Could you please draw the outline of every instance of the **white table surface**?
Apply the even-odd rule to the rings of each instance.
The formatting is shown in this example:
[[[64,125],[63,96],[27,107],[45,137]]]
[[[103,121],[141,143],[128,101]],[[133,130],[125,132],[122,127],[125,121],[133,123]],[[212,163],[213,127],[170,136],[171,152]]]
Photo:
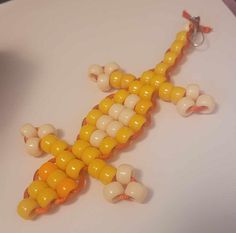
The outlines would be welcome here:
[[[0,5],[0,111],[1,121],[0,125],[1,147],[0,180],[0,232],[34,233],[43,232],[72,233],[85,232],[102,233],[106,232],[119,233],[138,232],[181,233],[236,233],[236,176],[235,172],[236,158],[236,38],[236,18],[221,1],[211,0],[180,0],[176,1],[158,0],[81,1],[77,0],[16,0]],[[205,92],[215,97],[218,104],[218,111],[212,115],[194,115],[185,119],[178,115],[173,105],[161,102],[160,109],[153,118],[155,124],[133,148],[122,153],[113,164],[130,163],[139,170],[139,179],[151,189],[149,200],[145,205],[125,202],[114,205],[107,203],[102,197],[102,185],[95,180],[91,180],[87,191],[73,203],[63,205],[55,213],[41,217],[35,221],[24,221],[16,214],[16,207],[35,170],[51,157],[34,158],[27,155],[24,151],[23,142],[18,130],[23,123],[30,122],[36,125],[51,123],[63,130],[63,137],[72,143],[77,135],[83,117],[105,94],[100,92],[95,84],[86,79],[87,67],[92,63],[104,64],[110,61],[116,61],[126,70],[137,75],[158,63],[177,33],[187,21],[180,17],[183,9],[187,9],[191,14],[202,16],[202,23],[213,27],[214,31],[208,35],[206,44],[189,55],[178,73],[172,78],[180,85],[198,83]]]

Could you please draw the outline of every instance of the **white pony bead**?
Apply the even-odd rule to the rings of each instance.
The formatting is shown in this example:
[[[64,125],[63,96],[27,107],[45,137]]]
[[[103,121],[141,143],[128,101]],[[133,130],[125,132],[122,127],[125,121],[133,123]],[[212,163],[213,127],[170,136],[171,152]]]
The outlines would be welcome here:
[[[119,115],[118,120],[122,123],[127,126],[129,124],[130,120],[135,114],[136,113],[132,110],[128,108],[124,108]]]
[[[98,74],[97,83],[97,84],[100,90],[104,92],[109,91],[111,88],[109,82],[109,76],[105,74],[100,74],[99,76]]]
[[[26,123],[28,124],[25,124],[21,127],[20,132],[22,135],[23,136],[27,138],[36,137],[37,137],[37,130],[33,125]]]
[[[116,179],[119,182],[124,185],[128,184],[130,181],[133,174],[133,167],[127,164],[123,164],[121,165],[117,168]]]
[[[110,107],[110,108],[108,112],[108,113],[113,119],[117,120],[121,112],[124,108],[124,106],[120,104],[116,104],[118,103],[114,104]]]
[[[40,126],[38,130],[38,135],[41,139],[42,138],[47,135],[52,134],[56,134],[56,130],[54,126],[50,124],[45,124],[41,126]]]
[[[100,130],[95,130],[90,137],[90,144],[95,147],[99,147],[99,146],[101,142],[107,135],[104,131]]]
[[[200,95],[197,100],[196,103],[197,106],[203,106],[207,108],[203,110],[202,109],[201,113],[207,113],[205,114],[212,113],[214,110],[216,105],[214,100],[213,97],[212,97],[208,95]]]
[[[176,107],[179,114],[185,117],[186,117],[192,114],[192,112],[190,111],[188,111],[191,107],[195,105],[195,104],[194,100],[189,97],[185,97],[181,99],[177,102],[177,103]]]
[[[132,94],[130,95],[125,99],[124,106],[131,109],[134,109],[136,105],[140,99],[140,98],[139,96],[135,94]]]
[[[120,129],[124,126],[123,125],[121,122],[117,121],[111,121],[113,122],[109,123],[106,129],[107,134],[111,137],[115,138],[117,134],[117,133],[119,130]]]
[[[40,139],[37,137],[30,137],[32,138],[28,138],[25,145],[27,153],[28,153],[33,156],[36,157],[40,156],[42,153],[41,149],[40,148]]]
[[[91,80],[96,81],[98,76],[103,73],[103,67],[97,64],[95,64],[91,65],[88,69],[88,75]]]
[[[106,115],[101,115],[103,116],[99,117],[96,123],[96,127],[101,130],[105,131],[109,123],[111,123],[113,120],[114,119],[110,116]]]
[[[121,69],[120,68],[120,67],[117,63],[111,62],[113,63],[109,63],[105,65],[104,70],[105,74],[107,74],[109,76],[113,71]]]
[[[196,100],[198,98],[200,91],[200,87],[196,84],[191,84],[187,86],[186,89],[186,96],[192,98],[194,100]]]
[[[130,182],[127,186],[125,190],[125,194],[132,198],[135,201],[140,203],[144,202],[147,195],[147,190],[145,186],[137,182]]]
[[[118,182],[112,182],[104,186],[103,193],[105,199],[110,202],[115,202],[116,198],[120,195],[124,193],[124,189],[122,185]]]

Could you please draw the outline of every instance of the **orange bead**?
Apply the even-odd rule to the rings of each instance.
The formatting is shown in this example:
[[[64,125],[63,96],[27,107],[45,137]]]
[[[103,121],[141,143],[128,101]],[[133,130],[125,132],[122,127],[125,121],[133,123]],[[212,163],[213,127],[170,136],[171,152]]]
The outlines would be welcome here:
[[[147,100],[151,100],[154,92],[155,90],[155,88],[149,85],[144,85],[141,89],[139,93],[139,96],[143,99]]]
[[[185,88],[179,87],[174,87],[171,93],[171,102],[175,104],[181,99],[184,97],[186,91]]]
[[[77,188],[78,184],[73,180],[69,178],[66,178],[64,179],[57,185],[56,189],[59,197],[64,198],[65,198],[73,191]]]
[[[141,81],[136,80],[134,81],[131,83],[130,82],[129,88],[129,92],[132,94],[138,94],[140,92],[141,88],[143,85]]]
[[[171,99],[171,94],[173,87],[174,87],[172,83],[166,82],[164,84],[163,82],[160,86],[159,91],[159,96],[162,100],[166,101],[170,101]]]
[[[49,174],[51,174],[55,169],[56,171],[57,167],[54,163],[51,162],[47,162],[45,163],[40,167],[38,171],[38,175],[42,180],[46,180],[48,178]]]
[[[129,87],[130,83],[134,81],[136,79],[134,75],[130,74],[123,74],[121,81],[121,88],[124,88],[125,89]]]
[[[168,65],[162,62],[158,64],[157,64],[155,68],[155,73],[157,73],[157,74],[165,76],[166,74],[166,72],[169,67]]]
[[[142,100],[142,99],[136,104],[135,108],[135,112],[142,115],[145,115],[152,106],[153,105],[151,101],[147,100]]]
[[[150,81],[150,85],[153,87],[157,90],[158,90],[161,84],[167,80],[165,76],[159,74],[155,74]]]
[[[123,76],[123,72],[121,70],[117,70],[117,71],[112,72],[110,76],[110,85],[114,88],[120,88],[122,76]]]
[[[166,53],[164,57],[164,63],[170,66],[174,65],[175,61],[177,57],[177,54],[173,52],[170,51]]]

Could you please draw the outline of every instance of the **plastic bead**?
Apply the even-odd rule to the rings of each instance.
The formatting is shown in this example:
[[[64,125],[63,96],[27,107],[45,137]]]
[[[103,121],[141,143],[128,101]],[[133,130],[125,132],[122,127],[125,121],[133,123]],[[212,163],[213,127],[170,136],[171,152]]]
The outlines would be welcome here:
[[[48,187],[48,186],[44,181],[36,180],[34,181],[30,184],[30,185],[27,190],[28,193],[31,198],[36,198],[39,192],[40,192],[44,189]]]
[[[215,102],[213,98],[214,97],[212,97],[208,95],[200,95],[197,100],[196,102],[196,106],[200,106],[207,107],[200,112],[203,113],[207,114],[212,113],[215,109]]]
[[[99,159],[96,159],[94,160],[90,163],[88,167],[88,171],[89,175],[95,178],[98,178],[100,173],[101,173],[102,169],[106,166],[106,164],[103,160]]]
[[[156,89],[157,90],[158,90],[161,84],[167,81],[166,77],[162,75],[156,74],[155,74],[150,81],[150,85]]]
[[[102,100],[99,104],[99,109],[103,114],[107,114],[110,108],[114,103],[114,101],[110,98],[106,98]]]
[[[135,113],[134,111],[128,108],[124,108],[119,115],[118,120],[123,124],[127,126],[129,124],[130,120],[133,116]]]
[[[82,126],[80,130],[79,137],[81,140],[89,141],[92,134],[96,129],[96,127],[92,125],[88,125],[90,124]]]
[[[185,97],[183,98],[178,101],[176,106],[177,108],[178,113],[183,116],[186,117],[192,114],[192,112],[188,110],[191,108],[191,107],[195,105],[195,103],[192,99],[188,97]]]
[[[111,182],[112,182],[112,181],[114,178],[116,174],[117,169],[112,166],[108,165],[106,165],[101,171],[99,175],[99,179],[103,184],[107,184]]]
[[[109,80],[109,76],[106,74],[100,74],[97,78],[97,84],[100,90],[104,92],[109,91],[111,89]]]
[[[159,91],[159,96],[162,100],[166,101],[170,101],[171,99],[171,93],[173,89],[173,87],[174,87],[172,83],[168,82],[164,82],[166,83],[162,83],[160,86]]]
[[[133,167],[129,165],[125,164],[120,165],[117,169],[116,178],[116,179],[118,182],[124,185],[128,184],[130,181],[133,174]]]
[[[173,52],[167,52],[164,57],[164,62],[163,60],[164,63],[169,65],[170,66],[174,65],[175,61],[177,57],[177,54]]]
[[[121,80],[123,75],[123,72],[121,70],[117,70],[117,71],[112,72],[110,76],[110,85],[114,88],[120,88],[121,84]]]
[[[73,180],[69,178],[65,178],[65,179],[61,181],[58,185],[56,189],[59,197],[64,198],[65,198],[73,191],[78,187],[78,184]]]
[[[27,153],[35,157],[37,157],[41,155],[42,155],[42,150],[40,148],[40,139],[36,137],[31,137],[33,138],[28,138],[26,142],[25,146]]]
[[[131,82],[129,86],[129,92],[132,94],[139,94],[140,91],[142,86],[144,85],[140,82],[142,81],[134,80],[136,81]]]
[[[177,32],[176,40],[179,41],[183,42],[185,44],[187,41],[187,31],[182,31],[178,33]]]
[[[59,139],[54,135],[48,135],[44,137],[43,137],[40,142],[40,147],[44,152],[49,153],[50,153],[52,145]]]
[[[182,50],[185,45],[186,44],[182,41],[178,40],[179,41],[174,41],[172,45],[171,46],[170,51],[176,53],[178,56],[180,54]]]
[[[60,182],[64,179],[66,178],[66,174],[62,171],[58,169],[54,170],[51,174],[50,173],[47,179],[47,183],[51,188],[55,189]]]
[[[24,199],[18,204],[17,211],[20,216],[25,219],[30,219],[35,216],[32,215],[32,214],[35,208],[36,209],[38,207],[38,203],[33,199],[31,198],[28,198]]]
[[[110,123],[114,120],[113,119],[111,116],[106,115],[102,115],[97,121],[96,123],[96,127],[101,130],[105,131],[107,127],[109,124]]]
[[[43,190],[38,194],[37,199],[37,201],[40,206],[40,207],[44,208],[48,206],[51,203],[57,198],[57,194],[56,191],[55,191],[51,188],[47,188]]]
[[[45,163],[40,167],[38,171],[38,175],[40,178],[40,179],[44,181],[47,180],[47,179],[50,173],[51,174],[55,169],[56,171],[57,167],[54,163],[50,162],[47,162]]]
[[[130,83],[134,81],[136,79],[134,75],[130,74],[126,74],[124,73],[121,80],[121,88],[124,88],[125,89],[129,87]]]
[[[154,76],[155,72],[151,70],[147,70],[149,71],[145,71],[142,75],[140,79],[140,81],[144,84],[149,84],[150,81],[153,76]]]
[[[78,179],[81,171],[85,166],[84,162],[81,161],[77,159],[73,159],[67,164],[66,169],[66,174],[70,177],[74,179]]]
[[[95,147],[100,147],[98,146],[102,143],[101,142],[107,135],[104,131],[100,130],[95,130],[92,134],[90,138],[90,144]]]
[[[98,119],[102,116],[102,112],[97,109],[92,109],[88,114],[86,118],[86,122],[91,125],[94,125],[95,126]]]
[[[198,97],[200,93],[200,89],[199,85],[195,84],[191,84],[187,86],[186,89],[186,96],[192,98],[194,100],[196,100]]]
[[[144,116],[137,114],[135,114],[131,119],[129,123],[129,127],[135,132],[139,131],[142,127],[146,121],[146,118]]]
[[[81,158],[81,156],[83,152],[86,148],[90,146],[89,142],[82,140],[77,140],[72,147],[72,151],[74,155],[78,158]]]
[[[56,158],[56,164],[60,169],[65,170],[68,163],[73,159],[74,159],[74,155],[71,152],[67,151],[62,151],[61,154],[60,152]]]
[[[123,127],[117,132],[116,139],[119,143],[123,144],[127,142],[128,142],[128,141],[133,134],[133,132],[130,128],[126,127]]]
[[[132,198],[135,201],[140,203],[144,202],[147,195],[147,191],[146,187],[145,187],[141,184],[137,182],[130,182],[127,186],[125,190],[125,194]]]
[[[56,156],[55,157],[60,153],[68,148],[69,145],[64,141],[62,140],[57,140],[51,147],[51,151],[50,151],[52,155]]]
[[[124,189],[122,185],[118,182],[112,182],[104,186],[103,193],[104,198],[108,201],[110,202],[114,202],[116,201],[116,197],[117,197],[122,194],[124,193]]]
[[[91,65],[88,69],[88,75],[91,80],[96,81],[96,80],[98,76],[99,75],[103,73],[103,69],[102,66],[95,64]]]
[[[100,152],[101,151],[103,159],[104,158],[108,157],[106,156],[109,155],[110,155],[112,151],[117,145],[118,144],[116,140],[114,138],[110,137],[105,137],[102,141],[99,147]]]
[[[20,132],[22,135],[23,136],[27,138],[36,137],[37,137],[37,130],[33,125],[29,124],[25,124],[21,127]]]
[[[117,120],[121,112],[124,108],[124,106],[120,104],[113,104],[109,110],[109,112],[108,112],[111,117],[116,120]]]
[[[113,63],[109,63],[105,65],[104,70],[105,74],[109,75],[113,72],[120,69],[120,67],[117,63],[111,62]]]
[[[141,100],[136,104],[135,108],[135,112],[138,114],[145,115],[152,106],[153,105],[151,101],[147,100]]]
[[[106,129],[107,134],[112,137],[114,138],[119,130],[119,129],[123,127],[123,124],[121,122],[117,121],[111,121],[113,122],[109,123]]]
[[[82,158],[81,158],[83,162],[87,165],[89,165],[94,159],[98,158],[101,154],[99,150],[97,148],[93,147],[87,147],[84,151],[82,155]]]
[[[140,97],[138,95],[134,94],[130,94],[126,99],[124,103],[124,106],[130,109],[134,109],[136,105],[140,99]]]
[[[141,89],[139,93],[139,96],[143,99],[147,100],[151,100],[154,92],[155,90],[155,88],[149,85],[144,85]]]
[[[117,91],[114,96],[114,100],[116,103],[123,104],[123,103],[129,94],[129,92],[123,89],[122,89],[118,91]]]
[[[157,64],[155,68],[155,73],[159,75],[166,76],[166,73],[169,67],[168,64],[166,64],[162,62],[158,64]]]
[[[38,130],[38,135],[41,139],[42,138],[50,134],[56,134],[56,130],[54,126],[50,124],[45,124],[41,126],[40,126]]]
[[[182,98],[184,97],[186,90],[184,88],[180,87],[175,87],[172,89],[171,96],[171,102],[175,104]]]

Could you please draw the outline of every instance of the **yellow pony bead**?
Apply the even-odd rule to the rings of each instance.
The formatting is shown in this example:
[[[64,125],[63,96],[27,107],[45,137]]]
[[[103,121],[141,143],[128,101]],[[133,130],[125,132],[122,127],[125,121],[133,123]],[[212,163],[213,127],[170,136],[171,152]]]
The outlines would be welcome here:
[[[114,138],[110,137],[105,137],[102,141],[100,145],[99,144],[99,149],[101,152],[103,157],[106,157],[107,154],[108,156],[117,145],[118,144],[116,140]]]
[[[117,91],[114,96],[114,100],[116,103],[123,104],[123,103],[129,94],[129,92],[123,89],[122,89],[118,91]]]
[[[187,31],[182,31],[178,33],[177,32],[176,39],[177,40],[183,42],[185,44],[187,41]]]
[[[171,96],[171,102],[175,104],[181,99],[185,96],[185,92],[186,92],[185,88],[179,87],[175,87],[172,89]]]
[[[98,158],[101,154],[101,153],[97,148],[93,147],[87,147],[84,151],[82,155],[82,158],[81,158],[83,162],[87,165],[89,165],[94,159]]]
[[[142,99],[136,104],[135,108],[135,112],[138,114],[145,115],[152,106],[153,105],[151,101],[147,100],[142,100]]]
[[[166,101],[170,101],[171,99],[171,93],[173,89],[174,85],[169,82],[165,82],[161,84],[159,90],[159,96],[162,100]]]
[[[51,188],[55,189],[58,184],[65,178],[66,178],[66,174],[62,171],[58,169],[54,171],[50,174],[49,175],[47,179],[47,183]]]
[[[101,171],[99,176],[99,180],[104,184],[106,185],[107,184],[111,182],[112,182],[112,181],[116,174],[117,169],[115,167],[108,165],[104,167]]]
[[[143,84],[149,84],[150,81],[153,76],[154,76],[155,72],[151,70],[150,70],[143,72],[143,73],[140,79]]]
[[[169,68],[168,64],[166,64],[162,62],[158,64],[157,64],[155,68],[155,73],[161,75],[165,76],[166,74],[167,69]]]
[[[56,164],[60,169],[65,170],[67,165],[70,161],[70,160],[74,159],[74,157],[73,153],[72,153],[68,151],[62,151],[56,158]]]
[[[51,188],[47,188],[43,190],[38,194],[37,199],[37,201],[40,206],[40,207],[44,208],[46,207],[58,197],[56,191]]]
[[[106,164],[103,160],[99,159],[96,159],[94,160],[90,163],[88,167],[88,171],[89,175],[95,178],[98,178],[100,173],[101,173],[102,169],[104,168]]]
[[[72,147],[72,151],[74,155],[78,158],[81,158],[81,156],[84,150],[89,146],[90,146],[90,143],[86,141],[82,140],[80,140],[80,139],[76,141]]]
[[[133,132],[130,128],[126,127],[122,127],[117,133],[116,138],[117,141],[122,144],[127,142],[133,134]]]
[[[139,96],[143,99],[147,100],[151,100],[154,92],[155,90],[156,89],[152,86],[148,85],[144,85],[141,89],[139,93]]]
[[[134,75],[130,74],[128,74],[124,73],[121,80],[121,88],[124,88],[125,89],[129,87],[130,83],[134,81],[136,78]]]
[[[62,198],[65,198],[73,191],[78,187],[78,184],[73,180],[69,178],[65,178],[64,180],[60,182],[56,189],[57,191],[58,196]]]
[[[176,42],[175,40],[171,46],[170,51],[175,53],[179,55],[181,51],[185,44],[183,41],[176,40]]]
[[[37,201],[31,198],[27,198],[22,200],[21,200],[19,204],[18,203],[17,211],[20,216],[25,219],[30,219],[35,216],[32,215],[33,210],[37,208],[39,206],[37,202],[35,202]]]
[[[131,119],[129,123],[129,127],[136,132],[140,130],[146,121],[146,118],[144,116],[137,114],[135,114]]]
[[[92,125],[88,125],[90,124],[82,126],[80,131],[79,136],[81,140],[89,141],[90,137],[94,130],[95,132],[96,128],[96,127]]]
[[[50,134],[45,136],[41,139],[40,144],[40,146],[41,150],[47,153],[50,153],[51,149],[51,146],[59,139],[54,135]]]
[[[170,51],[165,54],[163,62],[166,64],[168,64],[170,66],[174,65],[175,61],[177,57],[177,54],[173,52]]]
[[[110,98],[106,98],[102,100],[99,104],[99,109],[103,114],[107,114],[110,108],[114,103],[114,100]]]
[[[51,151],[50,151],[52,155],[56,156],[55,157],[61,152],[67,149],[68,148],[68,144],[64,141],[63,140],[59,140],[55,142],[51,147]]]
[[[54,163],[50,162],[47,162],[45,163],[39,168],[37,173],[41,180],[45,181],[52,172],[57,169],[57,167]]]
[[[36,180],[32,182],[28,188],[27,191],[30,197],[35,198],[36,198],[39,192],[48,187],[48,186],[44,181]]]
[[[123,72],[121,70],[117,70],[113,72],[112,72],[109,79],[110,83],[110,85],[114,88],[120,88],[122,76],[123,76]]]
[[[97,109],[92,109],[88,114],[86,118],[87,123],[92,125],[96,125],[96,123],[99,117],[101,117],[103,115],[102,112]]]
[[[155,74],[150,81],[150,85],[153,87],[157,90],[158,90],[161,84],[167,80],[165,76],[159,74]]]
[[[131,94],[138,94],[140,90],[143,85],[141,82],[141,81],[136,80],[132,82],[131,82],[129,86],[129,89],[128,89]]]
[[[80,160],[76,159],[72,159],[67,165],[66,168],[66,174],[70,177],[74,179],[78,179],[80,174],[80,172],[85,166],[84,162],[83,162]]]

